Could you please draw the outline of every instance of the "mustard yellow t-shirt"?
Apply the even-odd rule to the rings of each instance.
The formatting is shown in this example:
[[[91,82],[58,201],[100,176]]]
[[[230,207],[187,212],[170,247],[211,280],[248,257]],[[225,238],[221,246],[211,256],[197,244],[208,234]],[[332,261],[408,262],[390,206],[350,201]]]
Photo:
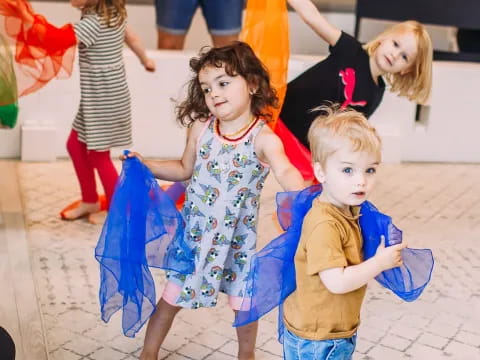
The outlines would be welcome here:
[[[332,204],[322,202],[316,199],[304,220],[301,236],[295,257],[296,281],[296,289],[286,300],[284,304],[284,320],[287,329],[298,336],[306,339],[315,340],[333,339],[351,337],[357,330],[360,320],[360,309],[366,290],[366,285],[354,291],[344,294],[333,294],[322,283],[319,273],[324,270],[337,267],[345,267],[358,264],[363,262],[362,239],[358,223],[359,207],[351,207],[353,216],[347,216]]]

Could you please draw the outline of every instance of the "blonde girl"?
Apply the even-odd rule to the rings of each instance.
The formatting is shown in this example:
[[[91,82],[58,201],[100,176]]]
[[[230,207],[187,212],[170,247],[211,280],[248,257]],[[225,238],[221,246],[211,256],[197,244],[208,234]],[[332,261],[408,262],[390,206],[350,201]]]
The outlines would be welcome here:
[[[339,103],[342,108],[350,107],[364,114],[367,118],[372,115],[381,102],[386,86],[385,80],[390,86],[391,91],[421,104],[427,101],[431,89],[432,47],[431,40],[424,26],[416,21],[408,21],[392,26],[364,46],[356,39],[329,23],[310,0],[287,0],[305,22],[329,45],[330,55],[288,83],[285,100],[277,123],[276,132],[283,140],[289,159],[299,169],[306,180],[314,179],[307,136],[308,130],[317,113],[310,111],[314,108],[331,103]]]

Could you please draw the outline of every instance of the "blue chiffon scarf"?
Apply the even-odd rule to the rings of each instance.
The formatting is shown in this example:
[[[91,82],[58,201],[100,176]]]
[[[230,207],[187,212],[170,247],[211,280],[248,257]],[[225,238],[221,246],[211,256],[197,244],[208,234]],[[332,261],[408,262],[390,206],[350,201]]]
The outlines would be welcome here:
[[[282,341],[283,329],[283,316],[282,305],[284,301],[296,288],[294,258],[300,237],[304,217],[310,209],[313,201],[321,192],[321,185],[314,185],[300,192],[286,192],[277,194],[277,213],[280,224],[285,232],[268,244],[252,258],[249,276],[247,280],[246,291],[241,308],[234,321],[234,326],[241,326],[257,320],[279,305],[279,340]],[[430,249],[416,249],[406,248],[402,250],[403,264],[399,267],[384,271],[375,278],[381,285],[390,290],[405,301],[412,301],[418,298],[430,280],[434,264],[434,260]],[[359,221],[363,238],[363,247],[365,260],[375,255],[381,236],[385,237],[386,247],[402,242],[402,232],[392,222],[390,217],[379,212],[374,205],[368,202],[364,202],[361,207]]]
[[[108,215],[95,250],[95,257],[100,264],[100,287],[99,294],[102,319],[107,323],[113,314],[122,309],[122,326],[125,336],[134,337],[155,310],[156,302],[155,283],[148,267],[154,267],[186,274],[192,273],[194,269],[193,255],[190,249],[184,241],[184,221],[168,193],[160,189],[151,171],[136,158],[128,158],[123,162],[123,166],[110,207]]]

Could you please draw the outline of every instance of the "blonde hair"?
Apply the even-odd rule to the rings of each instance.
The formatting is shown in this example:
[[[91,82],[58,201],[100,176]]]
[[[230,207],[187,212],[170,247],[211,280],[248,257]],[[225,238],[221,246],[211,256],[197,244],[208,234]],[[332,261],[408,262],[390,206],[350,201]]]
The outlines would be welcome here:
[[[357,152],[366,152],[377,157],[380,163],[381,157],[381,140],[374,127],[370,125],[363,114],[355,110],[349,108],[345,109],[341,109],[338,104],[331,106],[322,106],[313,110],[322,112],[322,114],[315,118],[310,127],[308,134],[308,140],[312,155],[312,163],[318,162],[321,166],[325,166],[327,159],[347,143],[351,146],[352,151]]]
[[[87,3],[83,10],[84,13],[95,13],[106,20],[107,26],[111,27],[115,27],[119,26],[126,20],[127,16],[126,8],[125,4],[125,0],[90,0],[92,1],[87,1]]]
[[[385,74],[387,81],[391,86],[391,91],[396,93],[418,103],[423,104],[427,102],[430,95],[432,83],[432,72],[433,50],[431,39],[425,27],[417,21],[409,20],[392,26],[385,30],[374,39],[366,44],[365,49],[371,57],[385,38],[393,34],[398,33],[412,32],[415,35],[417,43],[417,54],[414,62],[407,73]]]

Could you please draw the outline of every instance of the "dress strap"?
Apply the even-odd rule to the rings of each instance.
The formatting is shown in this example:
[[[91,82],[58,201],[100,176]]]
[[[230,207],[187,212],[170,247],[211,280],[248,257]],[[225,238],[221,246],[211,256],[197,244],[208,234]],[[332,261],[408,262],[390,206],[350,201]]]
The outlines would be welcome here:
[[[200,144],[201,140],[203,137],[206,131],[210,126],[214,120],[214,118],[212,115],[205,123],[201,131],[197,140],[197,147]]]

